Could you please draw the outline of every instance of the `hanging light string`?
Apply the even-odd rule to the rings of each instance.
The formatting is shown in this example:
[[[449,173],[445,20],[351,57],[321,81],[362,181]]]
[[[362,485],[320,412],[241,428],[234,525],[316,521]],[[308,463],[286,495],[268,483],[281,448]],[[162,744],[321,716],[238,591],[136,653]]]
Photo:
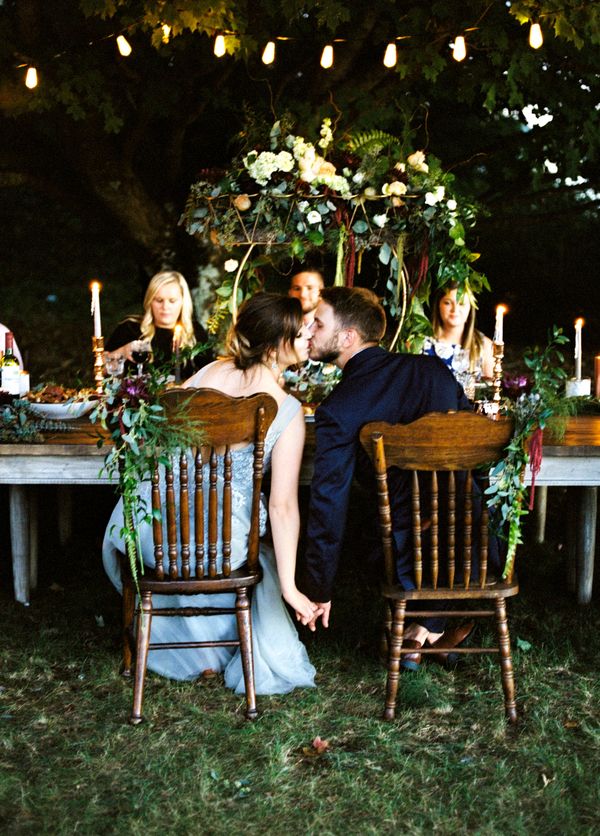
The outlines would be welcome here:
[[[87,43],[89,47],[110,40],[114,40],[119,54],[125,58],[132,54],[133,49],[125,34],[137,27],[144,21],[140,18],[122,29],[97,38]],[[240,39],[241,33],[231,30],[215,29],[207,28],[206,34],[214,39],[213,49],[214,55],[219,59],[227,54],[227,37]],[[389,40],[383,53],[382,64],[390,70],[397,65],[400,42],[414,40],[419,35],[400,35]],[[466,34],[475,32],[480,28],[476,25],[465,29],[455,34],[454,40],[449,42],[453,60],[461,62],[467,57],[467,45]],[[266,65],[273,65],[277,56],[276,42],[297,41],[301,39],[293,36],[276,35],[265,43],[261,56],[262,62]],[[531,18],[528,39],[529,46],[537,51],[542,45],[544,40],[540,20],[551,13],[543,13]],[[28,88],[34,90],[38,85],[39,80],[37,63],[25,58],[21,63],[15,65],[15,69],[26,69],[24,83]],[[320,66],[328,70],[335,65],[335,44],[347,42],[348,38],[332,38],[323,48],[320,59]],[[166,23],[161,23],[158,27],[162,44],[168,44],[172,39],[172,27]],[[55,60],[69,54],[70,50],[65,50],[52,56],[49,60]],[[477,22],[479,23],[492,6],[486,9]]]

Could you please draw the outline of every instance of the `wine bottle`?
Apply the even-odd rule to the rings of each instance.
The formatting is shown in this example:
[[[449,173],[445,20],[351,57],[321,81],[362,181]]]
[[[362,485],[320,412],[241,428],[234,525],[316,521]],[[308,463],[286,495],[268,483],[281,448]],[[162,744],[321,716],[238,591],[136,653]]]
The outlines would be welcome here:
[[[1,368],[1,388],[10,394],[19,395],[20,389],[20,366],[18,361],[14,354],[14,338],[12,332],[7,331],[5,335],[5,348]]]

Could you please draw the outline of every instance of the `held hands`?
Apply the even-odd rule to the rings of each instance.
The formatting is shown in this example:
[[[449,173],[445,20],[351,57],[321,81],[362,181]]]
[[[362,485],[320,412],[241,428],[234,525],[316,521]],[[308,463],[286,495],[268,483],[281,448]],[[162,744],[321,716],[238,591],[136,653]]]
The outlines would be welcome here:
[[[295,611],[296,615],[296,619],[313,631],[316,629],[316,623],[318,618],[322,613],[321,605],[313,603],[302,593],[296,588],[283,592],[284,599]]]

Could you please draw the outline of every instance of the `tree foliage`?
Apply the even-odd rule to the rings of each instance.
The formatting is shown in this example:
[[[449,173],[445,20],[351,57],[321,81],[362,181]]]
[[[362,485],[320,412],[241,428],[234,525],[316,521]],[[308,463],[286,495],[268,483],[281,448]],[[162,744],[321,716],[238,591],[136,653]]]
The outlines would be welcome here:
[[[436,2],[373,0],[366,5],[345,0],[236,0],[164,2],[155,0],[7,0],[0,5],[0,107],[4,146],[0,162],[3,185],[30,184],[76,206],[85,205],[113,217],[117,231],[135,244],[141,261],[151,270],[161,263],[180,259],[190,243],[177,223],[188,187],[204,168],[226,163],[247,126],[247,108],[252,108],[256,120],[270,122],[290,111],[305,133],[315,133],[324,115],[337,119],[337,132],[380,129],[402,137],[407,151],[425,147],[461,176],[461,183],[500,219],[520,215],[595,212],[599,185],[600,109],[600,5],[576,0],[523,0],[508,5],[480,0],[440,0]],[[459,32],[466,32],[468,56],[460,65],[452,60],[448,45]],[[526,43],[530,19],[540,20],[546,42],[534,52]],[[397,37],[399,60],[394,70],[384,69],[381,60],[386,43]],[[321,48],[335,37],[335,66],[328,72],[318,66]],[[278,35],[276,62],[268,68],[259,61],[264,43]],[[31,92],[22,84],[26,65],[38,67],[40,85]],[[550,124],[529,128],[522,110],[528,105],[537,116],[553,116]],[[125,59],[115,51],[115,34],[124,33],[134,49]],[[219,60],[212,54],[213,36],[224,33],[228,55]],[[168,42],[163,42],[165,24],[171,27]]]

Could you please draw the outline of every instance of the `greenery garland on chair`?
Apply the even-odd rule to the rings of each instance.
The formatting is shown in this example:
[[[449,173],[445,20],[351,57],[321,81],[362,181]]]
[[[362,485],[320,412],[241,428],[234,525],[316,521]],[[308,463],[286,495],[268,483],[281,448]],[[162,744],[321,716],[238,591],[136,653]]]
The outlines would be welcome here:
[[[97,406],[89,417],[92,422],[99,422],[109,433],[111,447],[104,460],[103,471],[114,481],[118,481],[119,493],[123,500],[124,527],[120,531],[126,546],[128,561],[133,580],[137,587],[138,572],[143,574],[144,568],[139,541],[139,525],[152,523],[153,513],[139,493],[140,484],[149,480],[156,466],[169,464],[171,457],[181,450],[201,443],[203,436],[202,423],[185,417],[185,403],[181,408],[181,420],[169,422],[160,398],[170,381],[171,364],[163,367],[148,366],[146,372],[138,376],[133,371],[121,377],[106,377],[103,383],[103,390]],[[104,442],[100,439],[97,446],[102,446]],[[135,555],[139,555],[139,565]]]

